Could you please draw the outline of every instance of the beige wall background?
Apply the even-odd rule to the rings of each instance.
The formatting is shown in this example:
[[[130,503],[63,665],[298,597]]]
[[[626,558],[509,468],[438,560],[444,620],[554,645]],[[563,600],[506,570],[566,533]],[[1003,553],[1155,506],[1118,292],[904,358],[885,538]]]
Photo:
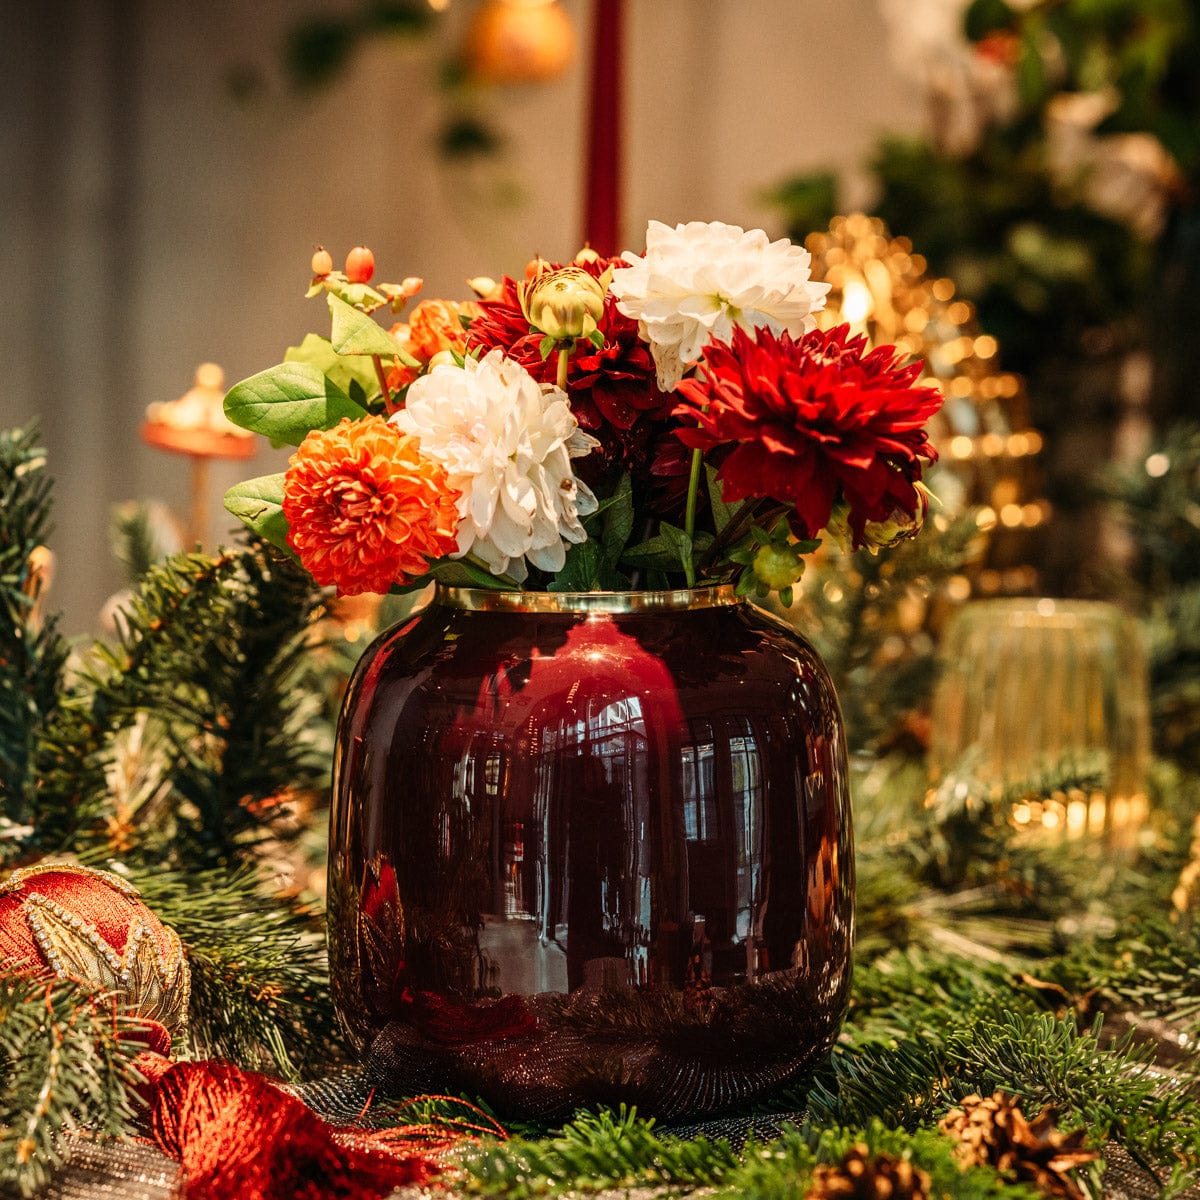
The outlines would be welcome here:
[[[0,362],[0,425],[39,418],[57,487],[53,606],[63,610],[67,633],[91,630],[103,601],[122,582],[106,538],[109,509],[123,498],[156,498],[187,511],[188,461],[142,445],[137,431],[147,404],[183,394],[199,361],[217,360],[231,383],[279,360],[285,348],[325,322],[323,307],[303,299],[311,250],[320,241],[339,257],[356,241],[374,247],[382,279],[423,275],[428,295],[462,296],[467,276],[518,272],[532,253],[563,259],[578,249],[590,0],[563,0],[581,35],[581,54],[568,75],[548,86],[492,89],[482,98],[488,119],[508,140],[502,158],[468,168],[443,163],[431,144],[446,104],[436,79],[473,5],[455,0],[433,38],[379,41],[363,46],[345,75],[312,96],[291,93],[278,63],[285,32],[301,18],[354,5],[267,0],[196,3],[46,0],[8,8],[0,51],[4,119],[0,128]],[[840,172],[848,205],[869,198],[862,162],[879,132],[918,124],[919,99],[888,58],[876,0],[628,0],[624,243],[640,251],[646,220],[720,219],[779,232],[779,219],[760,194],[789,173],[828,166]],[[219,494],[239,477],[281,469],[284,456],[265,450],[249,465],[219,466],[214,473],[213,527],[228,529]],[[251,103],[236,100],[229,87],[230,71],[248,63],[269,83]]]

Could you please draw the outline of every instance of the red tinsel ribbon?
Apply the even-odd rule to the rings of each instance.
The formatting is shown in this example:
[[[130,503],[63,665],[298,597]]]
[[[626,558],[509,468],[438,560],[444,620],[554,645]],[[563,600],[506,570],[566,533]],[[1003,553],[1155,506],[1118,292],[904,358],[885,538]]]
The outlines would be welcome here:
[[[149,1123],[157,1147],[181,1164],[187,1200],[381,1200],[399,1185],[424,1183],[439,1171],[435,1159],[393,1138],[337,1130],[264,1077],[222,1062],[208,1061],[173,1065],[161,1076],[154,1091]]]

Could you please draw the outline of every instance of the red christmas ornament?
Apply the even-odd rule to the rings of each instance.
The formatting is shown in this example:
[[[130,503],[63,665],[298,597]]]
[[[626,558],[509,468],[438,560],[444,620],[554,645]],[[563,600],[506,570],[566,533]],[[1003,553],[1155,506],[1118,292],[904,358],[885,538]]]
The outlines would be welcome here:
[[[185,1033],[191,978],[179,939],[141,900],[133,885],[113,873],[69,863],[40,863],[14,872],[0,887],[0,966],[26,966],[31,970],[47,970],[58,978],[75,980],[95,991],[116,994],[142,1021],[150,1050],[168,1056],[172,1039]]]
[[[0,885],[0,968],[15,968],[78,981],[90,990],[115,995],[141,1019],[135,1037],[150,1047],[134,1060],[146,1083],[136,1088],[147,1105],[147,1119],[155,1144],[182,1165],[183,1195],[190,1200],[332,1200],[381,1200],[400,1185],[425,1182],[439,1171],[436,1153],[453,1139],[432,1137],[429,1127],[380,1131],[334,1128],[267,1078],[223,1062],[170,1063],[171,1038],[185,1033],[190,977],[180,940],[141,900],[132,884],[113,873],[57,861],[19,869]]]

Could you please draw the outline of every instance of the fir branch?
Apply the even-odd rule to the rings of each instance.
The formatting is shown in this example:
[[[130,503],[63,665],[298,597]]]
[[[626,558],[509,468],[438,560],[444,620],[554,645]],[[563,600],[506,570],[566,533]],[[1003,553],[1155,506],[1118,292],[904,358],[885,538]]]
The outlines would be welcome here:
[[[131,500],[115,505],[110,513],[109,536],[114,555],[125,571],[127,584],[134,587],[147,574],[151,567],[178,551],[180,539],[173,526],[171,516],[161,504]]]
[[[132,1127],[131,1088],[141,1079],[131,1063],[142,1044],[120,1037],[136,1026],[107,999],[89,996],[75,984],[0,970],[0,1190],[29,1197],[42,1187],[65,1156],[61,1135],[79,1129],[100,1137],[128,1134]]]
[[[467,1191],[524,1200],[534,1197],[632,1187],[661,1187],[674,1192],[701,1187],[715,1188],[720,1196],[786,1200],[805,1194],[817,1165],[839,1163],[853,1145],[866,1145],[871,1155],[883,1153],[907,1159],[931,1176],[931,1194],[951,1200],[1032,1200],[1037,1193],[1027,1187],[1010,1183],[990,1168],[978,1167],[964,1172],[954,1158],[951,1141],[932,1129],[909,1134],[876,1120],[861,1128],[787,1128],[781,1137],[768,1143],[752,1142],[736,1153],[725,1139],[682,1139],[656,1130],[653,1121],[636,1118],[635,1111],[624,1109],[581,1115],[550,1139],[539,1141],[519,1139],[485,1145],[466,1153],[460,1161],[467,1173]]]
[[[1091,995],[1094,1003],[1105,1002],[1109,1008],[1132,1008],[1142,1015],[1166,1019],[1193,1034],[1200,1034],[1200,927],[1181,928],[1160,916],[1156,919],[1142,913],[1117,934],[1079,944],[1067,955],[1046,967],[1042,974],[1077,996]]]
[[[31,554],[48,539],[51,482],[46,471],[45,451],[38,447],[36,426],[23,429],[0,432],[0,860],[11,858],[20,850],[20,841],[32,817],[36,787],[35,751],[41,731],[55,708],[67,655],[67,644],[58,634],[53,617],[38,625],[31,619],[36,598],[30,578]]]
[[[983,1166],[964,1171],[954,1157],[952,1142],[934,1129],[924,1129],[911,1134],[876,1120],[861,1129],[804,1127],[785,1130],[781,1138],[769,1144],[750,1146],[743,1163],[724,1182],[723,1193],[755,1200],[791,1200],[806,1193],[816,1164],[838,1164],[854,1145],[865,1145],[870,1155],[885,1154],[908,1160],[931,1177],[929,1195],[957,1200],[1031,1200],[1039,1194],[1031,1187],[1006,1181],[1000,1174]]]
[[[47,728],[40,748],[39,843],[49,848],[72,839],[76,845],[106,840],[108,833],[96,825],[81,829],[80,814],[107,807],[115,738],[139,719],[149,725],[147,743],[157,746],[161,777],[170,784],[152,810],[120,815],[121,833],[146,858],[200,866],[235,863],[285,823],[288,793],[324,783],[326,762],[303,732],[308,717],[319,710],[322,700],[305,678],[310,663],[306,633],[318,605],[316,587],[298,568],[259,542],[250,539],[245,546],[213,557],[183,554],[149,570],[130,601],[116,646],[97,646],[77,688]]]
[[[669,1184],[695,1187],[719,1184],[738,1164],[737,1155],[726,1140],[670,1138],[655,1133],[653,1120],[638,1119],[636,1110],[622,1105],[617,1112],[583,1113],[553,1136],[544,1140],[513,1139],[502,1143],[488,1143],[466,1154],[462,1164],[471,1178],[473,1190],[506,1196],[516,1200],[564,1191]]]
[[[145,871],[134,876],[143,899],[180,937],[186,949],[192,980],[189,1031],[190,1050],[196,1058],[227,1058],[244,1066],[275,1070],[292,1079],[305,1066],[328,1068],[336,1060],[339,1038],[329,993],[323,925],[319,915],[266,892],[260,874],[250,869],[215,871],[158,872]]]
[[[1017,999],[1006,989],[985,986],[971,1003],[944,1010],[920,1004],[889,1010],[904,1036],[840,1046],[807,1095],[809,1120],[818,1125],[862,1124],[876,1118],[896,1122],[911,1130],[931,1123],[969,1093],[989,1094],[999,1089],[1023,1098],[1034,1108],[1052,1104],[1070,1123],[1084,1126],[1093,1145],[1116,1141],[1138,1161],[1185,1179],[1178,1166],[1200,1169],[1200,1106],[1184,1092],[1160,1093],[1160,1079],[1147,1069],[1147,1055],[1127,1041],[1110,1049],[1102,1043],[1099,1023],[1082,1033],[1071,1016],[1027,1011],[1032,1001]]]

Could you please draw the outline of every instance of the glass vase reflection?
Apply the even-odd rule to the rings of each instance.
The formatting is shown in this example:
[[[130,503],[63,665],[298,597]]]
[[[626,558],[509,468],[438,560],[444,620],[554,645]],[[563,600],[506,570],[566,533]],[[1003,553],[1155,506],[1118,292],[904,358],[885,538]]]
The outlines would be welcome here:
[[[830,1049],[847,1006],[853,926],[853,865],[845,745],[838,704],[828,675],[811,647],[791,628],[734,597],[728,588],[673,592],[546,594],[440,590],[427,609],[378,638],[361,660],[346,695],[337,742],[330,851],[329,936],[334,995],[343,1024],[386,1088],[479,1094],[504,1113],[554,1119],[586,1104],[627,1102],[666,1118],[702,1114],[744,1103],[808,1072]]]

